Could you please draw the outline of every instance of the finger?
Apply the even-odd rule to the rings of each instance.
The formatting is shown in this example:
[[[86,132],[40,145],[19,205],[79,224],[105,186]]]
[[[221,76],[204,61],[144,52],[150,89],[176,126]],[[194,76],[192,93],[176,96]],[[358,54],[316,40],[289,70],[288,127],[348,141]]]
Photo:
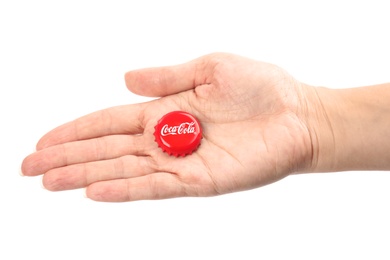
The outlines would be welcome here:
[[[143,176],[154,172],[155,170],[153,161],[151,157],[145,156],[140,157],[138,156],[129,155],[109,160],[92,162],[88,163],[71,165],[66,167],[57,168],[49,171],[43,176],[43,184],[46,189],[53,191],[67,190],[81,188],[85,187],[95,182]]]
[[[52,146],[34,153],[25,158],[22,164],[22,173],[27,176],[33,176],[45,173],[52,169],[69,165],[94,161],[105,160],[127,155],[145,155],[152,149],[154,144],[151,142],[145,142],[143,135],[115,135],[113,136],[108,136],[86,140],[73,142]]]
[[[145,69],[130,71],[125,74],[125,81],[128,89],[134,93],[145,96],[149,96],[160,97],[169,95],[192,89],[199,85],[210,83],[213,67],[211,60],[212,60],[213,55],[208,55],[180,65],[154,68]]]
[[[144,127],[143,114],[145,103],[138,104],[123,106],[119,106],[95,112],[65,124],[54,129],[42,137],[39,141],[36,148],[40,150],[53,145],[74,141],[94,138],[106,135],[119,134],[135,134],[142,133]]]
[[[86,192],[87,197],[95,201],[110,202],[121,202],[141,200],[148,200],[163,199],[186,196],[186,188],[176,175],[164,172],[160,172],[147,175],[141,177],[133,178],[99,182],[94,183],[87,187]]]

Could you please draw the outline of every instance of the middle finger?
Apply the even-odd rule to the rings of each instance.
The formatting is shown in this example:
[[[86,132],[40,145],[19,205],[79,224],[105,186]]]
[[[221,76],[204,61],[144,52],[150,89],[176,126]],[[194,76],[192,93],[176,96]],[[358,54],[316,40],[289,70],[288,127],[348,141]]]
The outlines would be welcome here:
[[[91,162],[80,164],[76,164],[64,167],[53,169],[47,172],[43,177],[43,184],[46,189],[53,191],[67,190],[81,188],[85,187],[96,182],[109,180],[130,178],[142,176],[155,172],[154,162],[152,158],[148,156],[138,156],[129,155],[109,160]]]
[[[154,148],[154,143],[146,140],[143,135],[114,135],[80,141],[71,142],[53,146],[36,152],[28,156],[23,163],[25,169],[24,174],[29,176],[33,176],[45,173],[50,170],[56,168],[76,164],[109,159],[120,157],[126,155],[138,155],[143,156],[148,155],[150,151]]]

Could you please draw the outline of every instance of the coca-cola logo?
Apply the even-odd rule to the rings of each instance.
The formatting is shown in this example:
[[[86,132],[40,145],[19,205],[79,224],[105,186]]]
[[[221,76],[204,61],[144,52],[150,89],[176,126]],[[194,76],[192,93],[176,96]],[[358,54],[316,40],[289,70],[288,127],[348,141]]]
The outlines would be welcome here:
[[[164,125],[161,129],[161,136],[175,135],[192,134],[195,132],[195,126],[194,128],[195,122],[185,122],[175,126],[170,126],[167,124]]]

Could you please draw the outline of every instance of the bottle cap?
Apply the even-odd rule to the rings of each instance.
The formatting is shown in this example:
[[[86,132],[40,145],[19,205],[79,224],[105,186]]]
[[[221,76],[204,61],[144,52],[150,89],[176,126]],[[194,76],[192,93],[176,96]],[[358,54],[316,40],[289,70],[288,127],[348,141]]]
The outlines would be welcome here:
[[[192,115],[186,112],[180,111],[174,111],[165,115],[160,119],[155,127],[155,133],[154,131],[155,140],[160,148],[165,152],[176,157],[181,156],[185,156],[190,154],[198,148],[200,144],[202,136],[202,132],[199,121]]]

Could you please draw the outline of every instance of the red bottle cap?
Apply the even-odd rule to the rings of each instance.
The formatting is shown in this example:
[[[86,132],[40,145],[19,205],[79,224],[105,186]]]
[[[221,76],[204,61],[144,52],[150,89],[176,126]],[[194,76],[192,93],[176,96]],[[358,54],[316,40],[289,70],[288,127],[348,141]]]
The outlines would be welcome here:
[[[155,127],[155,133],[154,131],[155,140],[160,148],[165,152],[170,155],[179,156],[185,156],[190,154],[198,148],[200,144],[202,136],[202,132],[200,124],[196,118],[190,114],[186,112],[180,111],[175,111],[169,113],[165,115],[160,119]]]

